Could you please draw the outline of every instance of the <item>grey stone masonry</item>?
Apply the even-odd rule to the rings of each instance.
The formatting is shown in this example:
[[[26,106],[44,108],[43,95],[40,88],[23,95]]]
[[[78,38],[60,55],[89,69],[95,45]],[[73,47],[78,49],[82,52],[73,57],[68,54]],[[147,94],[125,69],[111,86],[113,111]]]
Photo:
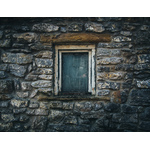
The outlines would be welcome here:
[[[1,17],[0,20],[0,132],[127,132],[150,132],[150,19],[145,17],[53,17],[47,17],[9,18]],[[77,91],[65,90],[64,85],[72,84]],[[81,53],[88,53],[86,61],[82,60],[78,61],[79,57]],[[73,65],[70,64],[70,57],[64,58],[64,53],[73,54]],[[86,93],[78,89],[84,85]],[[64,76],[64,70],[70,72]],[[86,69],[82,67],[84,61]],[[74,63],[79,62],[79,67]],[[80,73],[85,70],[84,74]],[[68,83],[64,84],[65,80]]]

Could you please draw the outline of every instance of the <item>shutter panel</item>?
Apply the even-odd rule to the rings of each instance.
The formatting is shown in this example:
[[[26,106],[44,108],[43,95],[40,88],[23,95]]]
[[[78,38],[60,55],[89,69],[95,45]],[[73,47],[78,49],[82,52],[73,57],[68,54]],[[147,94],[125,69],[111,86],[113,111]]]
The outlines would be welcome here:
[[[87,93],[88,91],[88,53],[63,53],[62,56],[62,92],[73,93]]]

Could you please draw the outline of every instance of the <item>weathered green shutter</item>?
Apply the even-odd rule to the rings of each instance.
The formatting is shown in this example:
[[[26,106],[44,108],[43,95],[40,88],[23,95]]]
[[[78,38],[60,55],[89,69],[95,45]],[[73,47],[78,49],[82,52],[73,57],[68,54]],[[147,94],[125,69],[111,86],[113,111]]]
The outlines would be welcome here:
[[[88,91],[88,53],[63,53],[62,56],[62,92],[73,93],[87,93]]]

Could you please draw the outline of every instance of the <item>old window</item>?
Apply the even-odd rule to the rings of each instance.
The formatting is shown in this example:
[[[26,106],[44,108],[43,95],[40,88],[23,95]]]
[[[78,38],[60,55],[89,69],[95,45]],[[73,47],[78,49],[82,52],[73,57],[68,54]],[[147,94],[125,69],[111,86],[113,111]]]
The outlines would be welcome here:
[[[89,94],[91,95],[95,95],[95,46],[93,45],[58,45],[56,46],[55,47],[55,87],[54,92],[55,90],[55,95],[61,94],[62,95],[75,94],[79,95],[80,94],[85,95]]]

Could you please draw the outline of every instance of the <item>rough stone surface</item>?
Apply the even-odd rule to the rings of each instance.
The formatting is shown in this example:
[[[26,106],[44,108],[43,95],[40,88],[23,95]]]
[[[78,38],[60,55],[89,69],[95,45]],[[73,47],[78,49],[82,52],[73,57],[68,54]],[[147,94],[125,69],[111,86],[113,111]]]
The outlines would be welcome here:
[[[11,74],[16,76],[17,77],[24,77],[27,70],[27,67],[26,66],[22,66],[17,64],[10,64],[9,66],[10,72]]]
[[[41,80],[33,82],[32,81],[31,86],[37,88],[42,88],[51,87],[52,86],[52,82],[50,81]]]
[[[0,131],[5,132],[80,132],[146,132],[150,131],[150,30],[150,19],[142,17],[62,17],[38,18],[34,17],[24,18],[0,18],[0,108]],[[91,79],[87,79],[88,85],[87,93],[65,93],[61,92],[63,88],[63,81],[58,83],[58,95],[55,95],[57,86],[55,79],[60,78],[63,74],[63,69],[60,73],[60,67],[65,68],[65,64],[60,65],[60,55],[56,56],[55,45],[91,45],[95,45],[95,53],[93,48],[93,53],[89,52],[87,63],[88,69],[93,66],[95,72],[90,73]],[[74,66],[70,66],[70,70],[74,70]],[[58,78],[56,68],[58,63]],[[95,91],[91,96],[90,90]],[[80,71],[76,71],[77,75]],[[89,61],[93,62],[91,65]],[[59,86],[61,82],[62,87]],[[75,49],[70,51],[74,52]],[[92,87],[88,84],[91,83]]]
[[[38,58],[37,57],[35,61],[37,66],[40,67],[44,68],[48,68],[53,66],[53,61],[49,59],[45,59]]]
[[[37,38],[37,34],[29,32],[27,33],[22,33],[14,34],[13,36],[16,40],[17,38],[17,42],[24,43],[30,43],[35,42]]]
[[[4,53],[2,56],[2,58],[3,62],[8,63],[13,63],[22,64],[26,64],[31,63],[33,58],[32,55],[21,53],[13,54],[15,53]]]
[[[28,105],[28,101],[27,100],[23,100],[13,99],[11,100],[11,104],[13,107],[22,108],[29,106]]]
[[[100,64],[108,65],[109,64],[115,64],[113,65],[118,64],[119,64],[124,60],[120,57],[113,57],[109,58],[99,58],[99,60],[97,62],[98,66]]]
[[[46,23],[41,23],[33,25],[32,29],[33,31],[42,32],[49,32],[58,31],[59,27],[52,24]]]
[[[86,23],[85,26],[85,30],[88,31],[98,32],[102,32],[106,30],[105,29],[103,25],[102,24],[94,23]]]
[[[1,94],[6,93],[12,93],[13,91],[13,81],[11,80],[0,80],[0,93],[3,93]]]

